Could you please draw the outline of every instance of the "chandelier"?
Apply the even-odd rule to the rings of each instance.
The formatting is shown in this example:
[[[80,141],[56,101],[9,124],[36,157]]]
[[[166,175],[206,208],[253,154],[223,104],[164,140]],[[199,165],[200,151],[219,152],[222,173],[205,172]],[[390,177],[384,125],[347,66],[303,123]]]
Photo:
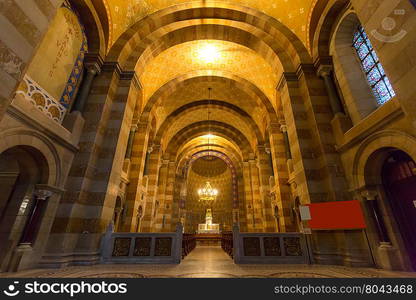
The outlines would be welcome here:
[[[211,201],[215,201],[218,194],[218,190],[213,188],[212,187],[210,183],[211,182],[206,182],[206,184],[203,188],[198,190],[199,200],[202,201],[210,202]]]
[[[213,188],[210,183],[211,182],[206,182],[205,186],[201,189],[198,190],[199,200],[199,201],[203,201],[207,203],[215,201],[218,194],[218,190]],[[208,89],[208,136],[207,134],[208,142],[208,160],[210,157],[210,139],[211,135],[210,124],[210,113],[209,109],[210,107],[211,93],[212,89],[210,86]]]

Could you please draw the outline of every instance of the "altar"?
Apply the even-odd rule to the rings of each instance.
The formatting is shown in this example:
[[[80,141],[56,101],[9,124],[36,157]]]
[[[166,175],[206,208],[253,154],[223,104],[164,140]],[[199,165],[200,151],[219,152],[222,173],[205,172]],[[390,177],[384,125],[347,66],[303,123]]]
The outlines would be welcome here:
[[[206,214],[206,222],[201,224],[198,224],[198,229],[197,233],[200,234],[219,234],[220,232],[220,225],[218,224],[213,224],[212,221],[212,211],[211,209],[207,209]]]

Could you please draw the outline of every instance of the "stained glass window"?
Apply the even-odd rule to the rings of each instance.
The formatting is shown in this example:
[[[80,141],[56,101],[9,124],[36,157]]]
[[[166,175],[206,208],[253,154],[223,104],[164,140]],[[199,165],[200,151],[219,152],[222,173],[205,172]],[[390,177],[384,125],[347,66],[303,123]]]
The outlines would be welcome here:
[[[381,105],[385,103],[396,95],[389,80],[386,75],[377,55],[367,35],[362,26],[359,26],[357,30],[354,34],[353,42],[353,46],[356,50],[362,66],[365,73],[368,81],[376,98],[377,102]]]

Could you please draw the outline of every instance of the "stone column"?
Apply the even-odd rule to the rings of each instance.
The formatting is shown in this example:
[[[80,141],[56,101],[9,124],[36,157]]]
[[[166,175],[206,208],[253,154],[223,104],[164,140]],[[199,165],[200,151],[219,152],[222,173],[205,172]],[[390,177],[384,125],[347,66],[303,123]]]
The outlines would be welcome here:
[[[34,201],[29,217],[25,226],[23,232],[20,244],[32,244],[35,242],[36,238],[41,222],[47,203],[47,200],[51,197],[53,193],[47,190],[36,190],[33,196]]]
[[[250,172],[250,180],[251,190],[253,202],[253,207],[254,221],[255,225],[253,230],[257,232],[262,232],[265,230],[264,223],[263,207],[260,192],[260,186],[259,171],[256,160],[252,159],[249,160]]]
[[[137,99],[135,96],[138,86],[134,72],[121,70],[117,63],[105,63],[99,76],[94,80],[90,95],[84,109],[85,125],[79,144],[79,151],[75,157],[68,177],[66,191],[60,205],[60,213],[55,219],[48,248],[51,253],[56,253],[55,260],[58,265],[76,261],[93,262],[99,259],[100,240],[108,225],[112,221],[114,208],[120,185],[123,163],[126,150],[129,132]]]
[[[159,170],[158,187],[157,195],[157,199],[159,202],[159,208],[154,219],[152,220],[154,225],[153,226],[154,231],[159,232],[164,228],[165,216],[165,204],[167,184],[169,173],[168,166],[169,168],[169,160],[163,159]]]
[[[150,127],[147,123],[138,123],[133,138],[130,160],[129,177],[129,183],[126,190],[125,210],[126,208],[125,217],[125,221],[122,226],[121,231],[125,232],[136,231],[137,216],[137,212],[140,205],[145,205],[142,202],[142,195],[144,194],[143,183],[143,175],[149,135]]]
[[[86,70],[84,79],[83,79],[81,88],[77,96],[74,104],[72,110],[74,111],[78,111],[82,113],[84,112],[85,106],[87,102],[87,100],[90,94],[93,82],[96,76],[100,73],[101,69],[101,67],[99,63],[86,63],[85,66],[85,70]]]
[[[128,142],[125,157],[126,159],[130,159],[131,158],[133,145],[135,134],[137,130],[137,125],[135,125],[131,128],[128,140]]]
[[[273,214],[272,207],[270,199],[270,178],[273,173],[269,162],[270,160],[270,150],[268,154],[265,147],[259,145],[257,150],[258,160],[258,164],[260,187],[261,200],[262,204],[263,227],[266,232],[273,232],[274,226]]]
[[[280,232],[291,232],[295,231],[293,227],[291,216],[291,210],[292,200],[290,188],[288,183],[289,179],[288,158],[290,151],[286,151],[290,147],[288,143],[288,139],[285,139],[284,134],[281,129],[282,127],[280,124],[273,124],[269,129],[270,137],[269,137],[274,166],[275,185],[273,189],[274,197],[273,205],[277,205],[279,209],[279,219],[277,220],[279,224]],[[287,137],[287,130],[286,135]]]
[[[349,130],[352,126],[352,123],[349,117],[345,114],[341,99],[340,99],[338,91],[334,81],[333,73],[332,60],[328,62],[332,64],[322,64],[321,60],[318,61],[319,66],[318,68],[317,75],[323,79],[329,102],[334,117],[331,122],[333,128],[335,140],[340,144],[343,140],[343,134]]]
[[[250,169],[250,164],[247,160],[246,162],[243,162],[243,174],[245,194],[245,203],[247,219],[247,225],[248,231],[254,231],[254,229],[256,225],[254,213],[254,206],[252,190],[251,186],[252,186],[251,182]]]
[[[149,156],[148,164],[147,169],[148,167],[148,179],[146,200],[144,216],[142,222],[142,232],[148,232],[152,229],[153,213],[154,205],[156,200],[158,184],[159,176],[159,167],[161,156],[161,145],[153,145],[151,148],[152,151]]]
[[[290,144],[287,130],[287,126],[285,125],[281,125],[280,129],[282,133],[284,140],[285,149],[286,155],[287,160],[291,160],[292,158],[292,156],[290,148]]]
[[[328,65],[321,65],[318,69],[318,76],[322,78],[324,80],[325,86],[328,96],[331,109],[334,115],[341,114],[343,115],[344,113],[341,101],[338,94],[337,89],[333,80],[332,73],[332,66]]]
[[[368,191],[364,191],[360,194],[367,200],[366,202],[369,214],[370,214],[371,219],[372,219],[377,230],[378,237],[381,244],[391,244],[385,224],[377,202],[378,201],[377,199],[378,195],[376,191],[370,191],[366,190]]]

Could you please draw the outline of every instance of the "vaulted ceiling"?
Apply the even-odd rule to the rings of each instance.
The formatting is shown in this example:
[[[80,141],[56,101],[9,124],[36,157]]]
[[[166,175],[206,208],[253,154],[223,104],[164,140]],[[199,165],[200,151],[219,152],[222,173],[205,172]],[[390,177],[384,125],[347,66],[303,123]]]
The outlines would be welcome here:
[[[268,128],[278,122],[279,96],[276,88],[283,72],[295,72],[300,63],[312,63],[311,46],[313,37],[311,33],[318,24],[320,14],[328,2],[322,0],[113,0],[84,0],[93,5],[100,19],[102,31],[101,35],[105,37],[106,61],[117,61],[123,70],[135,72],[142,86],[139,121],[153,124],[151,142],[161,145],[163,153],[180,165],[195,153],[211,149],[224,154],[237,164],[255,156],[258,145],[268,145]]]
[[[298,36],[306,44],[308,40],[308,36],[307,32],[312,9],[315,5],[317,1],[313,0],[232,0],[227,2],[239,5],[250,7],[262,12],[274,18],[283,23]],[[119,36],[133,24],[148,15],[168,7],[189,2],[189,0],[102,0],[107,10],[108,14],[110,33],[109,45],[111,45],[117,40]]]

